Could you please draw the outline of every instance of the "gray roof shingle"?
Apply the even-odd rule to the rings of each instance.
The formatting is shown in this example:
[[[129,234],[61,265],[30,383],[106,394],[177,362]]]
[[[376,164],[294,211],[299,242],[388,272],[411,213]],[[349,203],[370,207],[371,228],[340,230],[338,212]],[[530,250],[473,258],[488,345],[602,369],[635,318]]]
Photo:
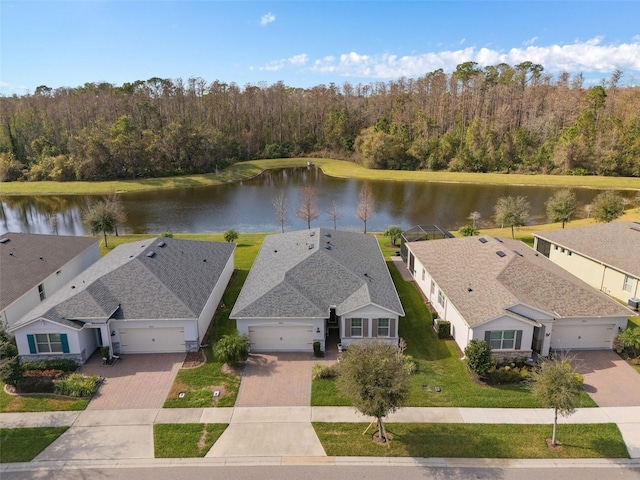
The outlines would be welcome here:
[[[424,242],[412,242],[407,244],[470,326],[476,326],[506,313],[508,308],[520,303],[528,305],[558,317],[607,316],[627,316],[632,313],[620,304],[580,280],[524,244],[518,241],[483,236],[436,240]],[[486,243],[481,243],[480,238],[487,239]],[[505,256],[498,256],[499,250]]]
[[[534,232],[536,236],[605,264],[634,276],[640,279],[640,223],[619,221],[615,222],[553,230]]]
[[[42,283],[45,279],[59,270],[76,257],[91,247],[97,244],[98,240],[94,238],[20,233],[10,233],[1,234],[0,240],[9,239],[0,244],[0,310],[4,309],[30,290]]]
[[[358,233],[316,228],[267,236],[231,313],[231,318],[265,318],[276,317],[291,318],[310,317],[323,318],[328,316],[331,307],[335,306],[338,316],[369,304],[374,304],[402,316],[404,312],[389,272],[375,237]]]
[[[230,257],[235,249],[234,244],[163,238],[155,238],[120,245],[43,302],[13,326],[14,330],[38,318],[45,318],[70,326],[69,322],[80,321],[107,321],[110,317],[124,320],[149,319],[198,318]],[[147,256],[152,250],[156,255]],[[164,241],[163,248],[157,245]]]

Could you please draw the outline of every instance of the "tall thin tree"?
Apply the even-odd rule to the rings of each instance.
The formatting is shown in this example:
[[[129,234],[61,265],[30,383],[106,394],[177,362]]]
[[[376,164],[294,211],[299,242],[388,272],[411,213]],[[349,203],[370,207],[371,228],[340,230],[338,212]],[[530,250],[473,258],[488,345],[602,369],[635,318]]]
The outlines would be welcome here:
[[[331,219],[333,223],[334,230],[337,230],[337,219],[338,221],[342,217],[342,213],[338,205],[334,199],[327,213]]]
[[[319,215],[317,205],[317,191],[312,185],[304,185],[299,192],[299,204],[297,213],[297,217],[307,222],[308,229],[311,229],[311,221],[317,219]]]
[[[356,217],[364,222],[364,233],[367,233],[367,222],[374,213],[375,206],[375,202],[371,188],[366,184],[361,187],[359,202],[356,209]]]
[[[287,213],[288,201],[284,191],[282,190],[273,198],[273,202],[272,202],[276,212],[276,218],[281,227],[281,231],[283,234],[285,230],[285,226],[288,222]]]

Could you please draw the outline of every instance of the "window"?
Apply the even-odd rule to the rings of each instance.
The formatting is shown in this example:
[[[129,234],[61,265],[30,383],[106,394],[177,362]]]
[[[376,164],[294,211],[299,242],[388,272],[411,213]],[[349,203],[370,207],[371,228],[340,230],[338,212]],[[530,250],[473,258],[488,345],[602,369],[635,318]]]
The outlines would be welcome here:
[[[426,280],[425,279],[426,272],[424,268],[422,270],[422,281]]]
[[[431,280],[430,285],[430,291],[431,295],[434,295],[435,289],[435,284],[433,280]]]
[[[380,337],[388,337],[389,335],[389,330],[390,320],[387,318],[379,318],[378,321],[377,336]]]
[[[351,336],[354,337],[362,337],[362,319],[360,318],[352,318],[351,321]]]
[[[623,291],[631,293],[633,290],[634,282],[634,278],[628,275],[625,275],[625,276],[623,287]]]
[[[59,334],[36,334],[35,337],[37,349],[37,353],[62,353],[63,351],[61,335]]]
[[[39,284],[41,285],[38,285],[38,289],[40,300],[41,301],[42,301],[46,298],[46,294],[44,289],[44,285],[43,284]]]
[[[439,289],[438,296],[438,302],[443,308],[445,305],[445,297],[442,291],[442,290]]]
[[[499,350],[504,349],[514,349],[515,339],[515,330],[507,330],[503,331],[491,331],[490,338],[490,345],[491,349]]]

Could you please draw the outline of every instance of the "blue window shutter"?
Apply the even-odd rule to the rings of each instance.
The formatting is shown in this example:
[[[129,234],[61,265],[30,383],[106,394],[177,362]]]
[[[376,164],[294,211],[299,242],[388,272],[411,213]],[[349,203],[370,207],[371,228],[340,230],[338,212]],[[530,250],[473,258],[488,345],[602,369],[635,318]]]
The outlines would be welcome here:
[[[362,335],[363,337],[367,337],[369,336],[368,331],[368,326],[369,320],[365,318],[363,318],[362,321]]]
[[[517,330],[516,333],[515,349],[518,350],[522,349],[521,348],[521,344],[523,332],[522,330]]]
[[[373,321],[372,322],[371,337],[377,337],[378,321],[377,317],[371,320]]]
[[[344,337],[351,337],[351,319],[345,319],[345,328]]]
[[[67,334],[60,334],[62,346],[63,353],[70,353],[68,341]]]
[[[489,345],[490,345],[491,335],[491,331],[485,331],[484,341]]]
[[[27,336],[29,347],[30,353],[32,354],[36,354],[37,352],[34,335],[28,334]]]
[[[389,321],[389,336],[394,338],[397,337],[398,337],[398,334],[396,332],[396,320],[395,318],[391,318]]]

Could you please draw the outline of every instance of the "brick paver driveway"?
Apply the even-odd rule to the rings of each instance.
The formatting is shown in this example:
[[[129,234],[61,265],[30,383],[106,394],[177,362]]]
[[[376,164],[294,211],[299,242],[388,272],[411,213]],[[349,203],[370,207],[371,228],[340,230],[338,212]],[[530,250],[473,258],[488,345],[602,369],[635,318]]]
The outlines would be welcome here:
[[[572,351],[570,355],[575,358],[572,362],[576,370],[584,376],[584,388],[600,407],[635,406],[640,406],[640,375],[611,349],[601,351]]]
[[[266,353],[262,354],[252,354],[246,362],[237,401],[235,406],[310,406],[311,386],[311,373],[313,365],[317,363],[333,363],[336,359],[314,359],[311,353]]]
[[[89,375],[98,375],[105,378],[99,390],[86,409],[128,409],[161,408],[172,385],[176,375],[185,358],[186,353],[167,353],[165,354],[135,354],[125,355],[112,366],[103,366],[100,357],[95,355],[81,368],[80,372]]]

